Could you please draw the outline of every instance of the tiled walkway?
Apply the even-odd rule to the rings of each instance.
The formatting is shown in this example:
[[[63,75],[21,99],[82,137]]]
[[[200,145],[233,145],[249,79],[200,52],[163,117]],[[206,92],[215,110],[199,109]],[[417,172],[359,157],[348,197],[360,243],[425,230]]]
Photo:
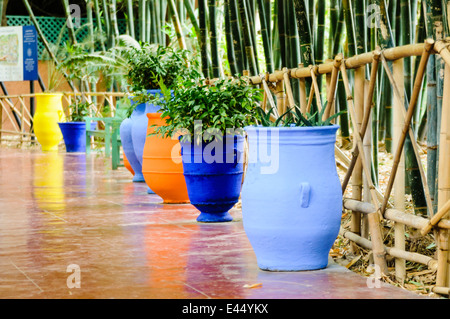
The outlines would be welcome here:
[[[132,183],[130,173],[123,167],[115,171],[111,170],[109,161],[100,156],[93,155],[58,153],[44,153],[38,150],[24,150],[0,148],[0,298],[133,298],[168,299],[227,298],[231,299],[338,298],[423,298],[411,292],[385,284],[378,288],[368,288],[367,279],[335,264],[331,264],[324,270],[304,272],[266,272],[258,269],[255,256],[243,229],[241,211],[232,211],[234,222],[213,224],[199,224],[195,220],[198,214],[192,205],[162,205],[159,196],[146,194],[147,186],[142,183]],[[255,284],[263,284],[256,288],[247,288]]]

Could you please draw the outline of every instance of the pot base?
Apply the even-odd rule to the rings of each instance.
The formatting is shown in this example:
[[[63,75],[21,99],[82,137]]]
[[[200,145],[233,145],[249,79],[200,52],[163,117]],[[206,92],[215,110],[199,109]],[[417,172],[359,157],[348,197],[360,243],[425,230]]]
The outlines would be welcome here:
[[[140,172],[136,173],[135,174],[132,180],[134,182],[145,182],[144,175],[143,177],[142,173],[138,173]]]
[[[290,272],[311,271],[324,269],[328,266],[328,262],[323,265],[314,264],[308,265],[278,265],[280,266],[274,265],[263,265],[258,263],[258,267],[262,270],[264,271],[277,272]]]
[[[199,222],[209,223],[214,222],[229,222],[233,220],[232,216],[226,211],[227,212],[219,213],[209,213],[201,212],[199,216],[195,219]]]

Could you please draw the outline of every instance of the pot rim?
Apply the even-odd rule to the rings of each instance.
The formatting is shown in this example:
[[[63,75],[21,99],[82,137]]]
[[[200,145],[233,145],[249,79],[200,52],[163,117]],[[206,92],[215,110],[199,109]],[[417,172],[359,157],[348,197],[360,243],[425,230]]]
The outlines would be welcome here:
[[[61,92],[38,92],[33,94],[36,96],[52,96],[50,95],[57,96],[61,96],[65,95]]]
[[[152,119],[156,118],[157,119],[165,119],[169,117],[161,117],[162,113],[158,112],[154,112],[156,113],[146,113],[147,116],[150,120],[150,118]]]
[[[250,131],[263,130],[270,131],[268,130],[289,131],[312,131],[323,130],[323,131],[330,130],[336,130],[340,128],[340,125],[336,124],[331,124],[333,125],[321,126],[306,126],[296,127],[298,126],[292,127],[276,127],[254,126],[247,126],[243,128],[246,132],[250,130]]]

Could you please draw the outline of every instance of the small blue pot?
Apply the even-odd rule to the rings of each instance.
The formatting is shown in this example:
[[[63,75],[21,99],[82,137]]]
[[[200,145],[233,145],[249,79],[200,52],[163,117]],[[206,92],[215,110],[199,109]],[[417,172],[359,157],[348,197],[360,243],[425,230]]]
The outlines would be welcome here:
[[[244,229],[254,250],[259,268],[272,271],[295,271],[321,269],[327,266],[329,252],[339,232],[342,213],[342,193],[340,181],[337,173],[334,150],[338,125],[321,127],[299,127],[287,128],[249,127],[245,128],[248,135],[249,149],[248,166],[241,195],[243,223]]]
[[[201,146],[194,143],[180,141],[182,158],[184,173],[188,194],[191,203],[201,212],[197,219],[198,222],[227,222],[232,220],[229,210],[238,202],[240,194],[243,171],[243,161],[244,137],[237,135],[235,136],[225,136],[223,139],[224,143],[214,141],[209,143],[203,142]],[[222,147],[218,146],[222,143]]]
[[[86,152],[86,122],[60,122],[58,123],[62,133],[67,152]]]

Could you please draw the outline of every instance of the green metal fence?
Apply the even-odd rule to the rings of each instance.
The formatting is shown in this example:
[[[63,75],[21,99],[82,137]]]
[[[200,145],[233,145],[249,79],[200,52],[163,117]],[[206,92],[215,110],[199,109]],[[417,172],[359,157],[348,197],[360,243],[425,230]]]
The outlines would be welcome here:
[[[69,39],[68,30],[64,26],[66,22],[66,18],[52,17],[38,17],[36,19],[45,37],[49,43],[55,44],[62,31],[63,33],[61,42],[64,43]],[[15,26],[32,25],[32,22],[29,16],[7,16],[7,26]],[[80,27],[75,29],[77,41],[81,42],[86,39],[88,35],[87,20],[86,18],[80,18]],[[122,34],[126,33],[126,19],[119,19],[118,21],[119,33]],[[42,60],[44,56],[43,54],[45,49],[42,41],[38,38],[38,45],[39,59]]]

